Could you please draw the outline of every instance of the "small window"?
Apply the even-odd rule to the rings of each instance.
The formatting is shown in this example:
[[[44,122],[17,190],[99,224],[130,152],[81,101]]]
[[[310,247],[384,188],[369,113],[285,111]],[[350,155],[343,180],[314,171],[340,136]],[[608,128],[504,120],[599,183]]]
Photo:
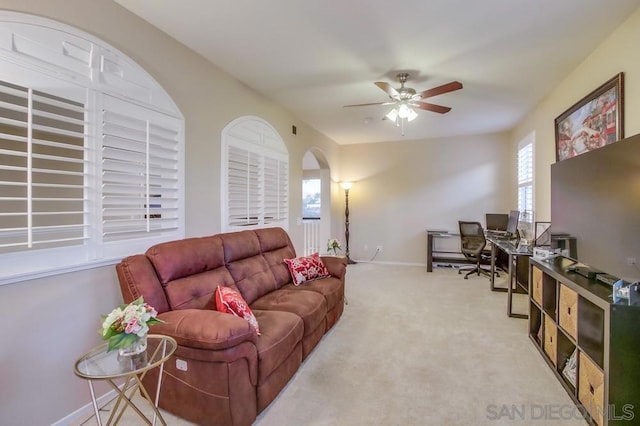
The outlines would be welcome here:
[[[518,156],[518,210],[521,212],[519,221],[523,223],[527,229],[524,231],[530,231],[533,223],[534,206],[533,187],[534,177],[533,156],[534,134],[532,133],[519,143]]]

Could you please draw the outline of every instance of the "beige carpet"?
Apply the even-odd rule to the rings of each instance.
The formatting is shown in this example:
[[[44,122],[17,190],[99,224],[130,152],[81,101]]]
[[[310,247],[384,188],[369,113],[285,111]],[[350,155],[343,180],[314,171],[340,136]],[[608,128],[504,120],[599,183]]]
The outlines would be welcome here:
[[[424,268],[360,263],[349,266],[347,276],[347,304],[342,318],[324,338],[280,395],[257,419],[256,426],[310,425],[582,425],[586,423],[527,336],[527,320],[506,317],[506,293],[490,292],[488,278],[473,276],[466,280],[454,270],[442,267],[429,274]],[[517,294],[514,312],[526,312],[526,296]],[[130,410],[120,424],[142,424]],[[168,414],[165,418],[170,425],[189,425]],[[504,284],[504,276],[498,282]]]

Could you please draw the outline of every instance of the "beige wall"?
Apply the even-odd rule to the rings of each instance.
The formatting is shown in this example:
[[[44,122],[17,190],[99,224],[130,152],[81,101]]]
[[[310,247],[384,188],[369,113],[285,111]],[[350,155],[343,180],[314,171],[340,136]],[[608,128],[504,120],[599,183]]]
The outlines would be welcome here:
[[[189,236],[211,234],[220,231],[220,131],[230,121],[242,115],[257,115],[271,123],[278,131],[288,146],[291,162],[291,214],[290,233],[295,244],[301,247],[302,229],[295,224],[301,208],[302,155],[313,145],[328,159],[333,180],[355,180],[356,184],[351,192],[351,251],[354,258],[369,259],[377,245],[384,245],[384,251],[376,260],[415,263],[423,263],[426,252],[424,231],[428,228],[456,229],[458,218],[482,220],[486,211],[507,211],[515,202],[513,167],[514,150],[505,134],[473,136],[449,139],[346,146],[340,148],[280,107],[249,89],[170,38],[109,0],[0,0],[0,8],[27,12],[55,19],[91,33],[124,52],[146,69],[171,95],[186,119],[186,198],[187,232]],[[72,375],[73,363],[81,353],[98,343],[99,314],[105,314],[121,301],[113,266],[0,286],[0,342],[0,376],[4,385],[0,387],[0,424],[50,424],[65,417],[90,402],[86,383]],[[640,17],[638,12],[559,86],[556,90],[509,135],[513,143],[534,129],[538,139],[536,154],[536,201],[540,219],[549,212],[548,166],[553,160],[553,119],[578,99],[619,71],[626,71],[626,134],[631,135],[639,132],[640,99],[637,80],[640,73],[640,61],[632,52],[632,42],[640,39]],[[334,184],[332,190],[332,233],[343,234],[344,193]],[[298,126],[298,136],[291,135],[291,124]]]
[[[281,135],[289,150],[291,170],[291,219],[289,231],[296,246],[301,247],[302,230],[295,222],[301,211],[302,156],[311,146],[320,150],[336,173],[338,146],[280,107],[246,87],[177,42],[109,0],[0,0],[0,9],[27,12],[57,20],[91,33],[124,52],[149,72],[168,92],[180,109],[186,120],[186,231],[188,236],[212,234],[220,231],[220,132],[228,122],[242,115],[256,115],[271,123]],[[113,266],[0,286],[0,342],[0,375],[3,384],[0,388],[0,424],[52,424],[90,402],[87,384],[73,375],[73,365],[78,356],[99,342],[100,315],[107,313],[122,301]],[[292,123],[298,127],[297,137],[291,134]]]
[[[377,246],[383,245],[383,252],[376,256],[375,261],[426,264],[426,229],[458,230],[458,220],[477,220],[483,223],[486,212],[507,212],[515,202],[515,190],[512,184],[515,166],[513,157],[509,147],[507,134],[489,134],[445,139],[350,145],[342,146],[340,168],[343,179],[355,181],[349,195],[350,219],[350,251],[352,259],[369,260],[374,254]]]
[[[550,165],[555,162],[555,146],[554,119],[590,92],[620,72],[625,72],[625,98],[624,102],[625,120],[624,132],[627,137],[640,133],[640,57],[635,54],[637,42],[640,38],[640,9],[639,9],[574,70],[566,78],[562,83],[517,125],[510,136],[514,144],[532,131],[536,131],[535,160],[535,210],[536,220],[550,220]]]

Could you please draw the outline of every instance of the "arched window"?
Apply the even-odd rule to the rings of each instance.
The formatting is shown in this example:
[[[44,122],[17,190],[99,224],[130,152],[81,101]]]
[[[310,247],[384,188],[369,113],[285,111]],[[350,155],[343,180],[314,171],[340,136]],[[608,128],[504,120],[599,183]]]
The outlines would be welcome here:
[[[153,243],[179,238],[184,235],[183,166],[184,120],[172,100],[151,76],[125,55],[106,43],[75,28],[44,18],[1,10],[0,22],[0,284],[45,275],[113,263],[126,255],[146,250]]]
[[[246,116],[237,119],[228,124],[222,131],[222,201],[222,231],[228,231],[273,226],[278,226],[288,229],[289,208],[288,197],[289,165],[287,148],[276,130],[267,122],[257,117]]]

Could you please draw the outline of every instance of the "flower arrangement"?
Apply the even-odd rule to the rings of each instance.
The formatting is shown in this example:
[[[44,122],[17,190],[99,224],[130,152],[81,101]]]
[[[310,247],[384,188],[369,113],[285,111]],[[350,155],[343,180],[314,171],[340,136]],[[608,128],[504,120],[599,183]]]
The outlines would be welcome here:
[[[143,301],[143,297],[141,297],[127,305],[126,304],[114,309],[108,316],[102,316],[103,321],[101,333],[104,340],[109,340],[108,351],[115,349],[120,349],[135,344],[138,339],[146,336],[149,330],[149,325],[165,322],[157,318],[158,313],[153,307]]]
[[[333,251],[333,254],[336,255],[338,250],[341,250],[342,248],[341,244],[339,240],[335,238],[333,238],[328,240],[327,245],[327,251],[329,252]]]

